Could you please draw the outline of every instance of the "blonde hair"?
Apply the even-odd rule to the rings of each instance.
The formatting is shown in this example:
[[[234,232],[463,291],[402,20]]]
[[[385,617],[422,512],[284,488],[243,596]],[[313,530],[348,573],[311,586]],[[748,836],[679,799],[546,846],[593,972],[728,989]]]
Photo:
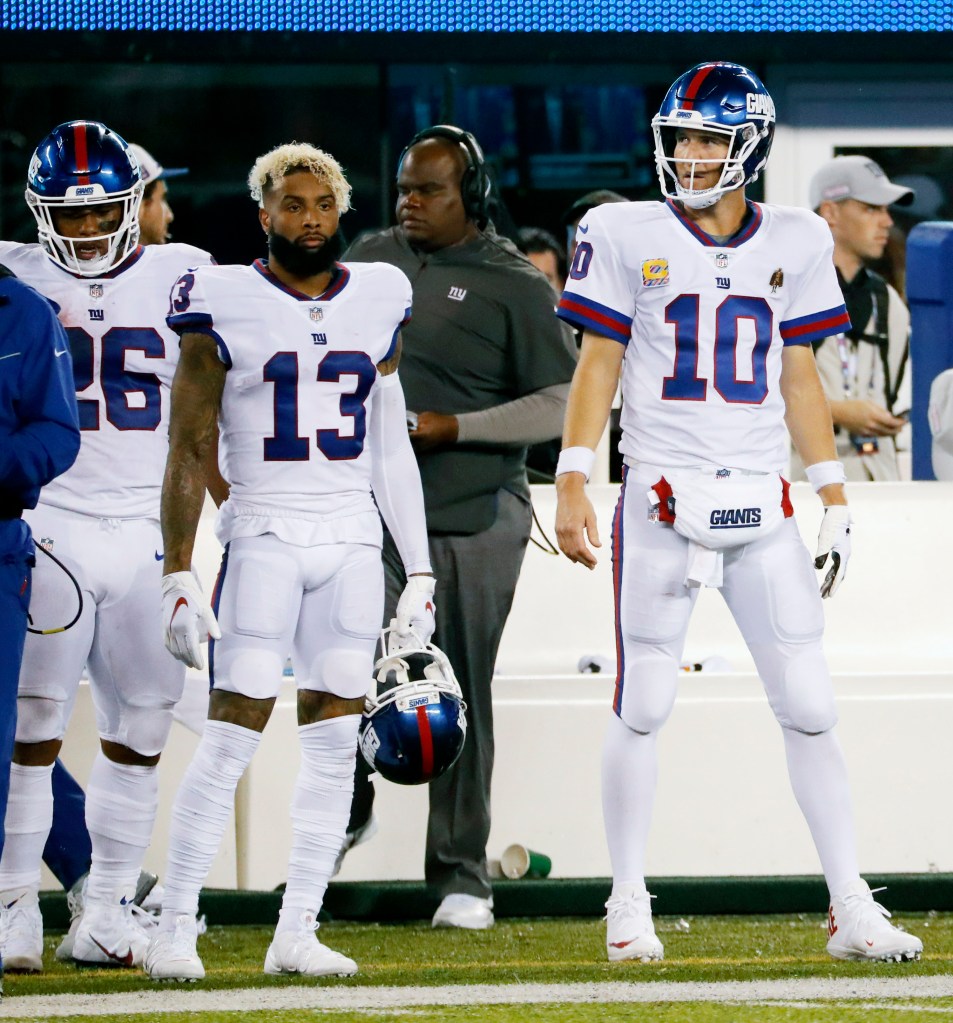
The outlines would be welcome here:
[[[307,171],[329,186],[339,211],[343,213],[350,208],[351,188],[344,175],[342,167],[331,155],[308,143],[291,142],[277,147],[257,159],[248,176],[248,185],[252,199],[258,202],[259,206],[263,206],[263,193],[276,186],[285,176],[297,171]]]

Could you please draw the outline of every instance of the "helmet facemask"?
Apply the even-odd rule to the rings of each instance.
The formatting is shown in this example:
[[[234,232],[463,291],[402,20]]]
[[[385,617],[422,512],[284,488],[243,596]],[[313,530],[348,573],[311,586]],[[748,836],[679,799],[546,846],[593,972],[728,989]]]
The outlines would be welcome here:
[[[656,115],[652,123],[655,140],[655,155],[661,190],[667,198],[678,199],[686,206],[695,210],[710,207],[724,195],[756,180],[767,158],[767,151],[749,175],[744,167],[761,144],[772,136],[768,123],[760,126],[750,122],[735,126],[726,126],[704,120],[694,112],[677,111],[677,116]],[[687,129],[693,129],[725,138],[728,143],[727,155],[720,160],[708,158],[694,160],[676,159],[674,153],[678,132]],[[704,164],[707,169],[719,162],[722,166],[718,182],[713,186],[701,189],[686,187],[679,180],[676,164],[690,164],[693,181],[697,164]]]
[[[115,193],[108,193],[98,184],[71,186],[64,197],[40,196],[28,187],[25,194],[27,203],[36,220],[39,242],[55,262],[72,273],[86,277],[100,276],[122,261],[136,249],[139,239],[138,215],[144,185],[138,180],[130,189]],[[73,237],[62,234],[56,229],[54,213],[61,209],[91,208],[119,203],[121,207],[119,224],[115,230],[104,234]],[[107,241],[107,249],[101,256],[91,259],[81,259],[77,251],[91,242]]]
[[[401,648],[396,645],[392,628],[382,634],[381,647],[386,653],[375,663],[373,679],[359,730],[359,748],[370,766],[387,780],[401,784],[416,784],[429,782],[452,766],[461,752],[466,734],[465,706],[460,688],[446,655],[431,643],[424,643],[415,633]]]

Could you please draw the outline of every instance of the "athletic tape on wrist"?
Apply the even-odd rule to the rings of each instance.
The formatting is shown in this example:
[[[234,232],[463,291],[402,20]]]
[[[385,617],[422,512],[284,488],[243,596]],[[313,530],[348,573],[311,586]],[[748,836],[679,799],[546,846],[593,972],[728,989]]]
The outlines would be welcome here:
[[[846,482],[846,478],[843,463],[839,461],[831,460],[807,466],[805,472],[815,492],[819,492],[823,487],[833,484],[842,484]]]
[[[556,476],[571,472],[577,472],[582,473],[588,482],[595,458],[595,451],[583,446],[575,446],[562,449],[559,455],[556,468]]]

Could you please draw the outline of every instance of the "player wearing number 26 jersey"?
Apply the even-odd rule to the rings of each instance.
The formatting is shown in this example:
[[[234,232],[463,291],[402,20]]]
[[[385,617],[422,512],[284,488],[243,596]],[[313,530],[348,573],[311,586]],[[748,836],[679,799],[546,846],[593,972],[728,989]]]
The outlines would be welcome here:
[[[81,453],[70,471],[43,489],[41,504],[96,517],[158,519],[161,486],[168,446],[169,391],[178,357],[178,338],[165,322],[170,284],[185,270],[212,262],[208,252],[181,243],[137,248],[119,267],[97,278],[78,277],[50,259],[42,245],[0,242],[0,257],[14,272],[59,306],[59,318],[69,337],[82,433]]]
[[[34,934],[36,947],[18,949],[23,968],[41,968],[42,924],[36,904],[41,855],[52,820],[51,774],[84,666],[93,689],[101,747],[89,778],[85,814],[93,852],[83,914],[73,938],[72,953],[77,960],[100,965],[130,966],[143,956],[145,938],[130,910],[158,804],[156,765],[171,728],[172,710],[183,690],[184,672],[162,645],[160,585],[163,551],[158,519],[162,477],[167,452],[171,385],[178,354],[177,337],[165,324],[169,287],[186,269],[212,261],[207,252],[186,245],[140,247],[137,214],[143,188],[138,163],[123,139],[99,122],[76,121],[58,126],[38,146],[28,170],[26,198],[37,222],[39,244],[0,243],[3,260],[21,277],[57,304],[70,346],[81,433],[80,453],[71,470],[45,489],[29,519],[35,538],[67,567],[82,593],[82,612],[66,632],[28,636],[20,678],[16,753],[7,821],[8,839],[0,865],[3,912],[20,916],[2,920],[2,933]],[[44,631],[66,624],[74,612],[77,598],[68,576],[44,558],[35,574],[31,610],[34,626]]]
[[[774,102],[757,76],[735,63],[706,63],[689,70],[670,87],[654,120],[656,161],[665,202],[602,205],[590,211],[578,225],[575,254],[558,314],[584,329],[581,357],[572,384],[557,475],[557,537],[568,558],[593,568],[598,535],[594,511],[584,487],[621,373],[623,482],[612,528],[618,671],[603,759],[603,807],[614,882],[607,908],[607,951],[610,961],[661,959],[645,883],[647,842],[657,773],[657,737],[675,703],[678,672],[689,621],[701,585],[719,588],[748,646],[784,739],[790,781],[816,847],[830,894],[830,954],[838,959],[918,959],[923,943],[889,924],[859,873],[846,767],[835,730],[837,715],[822,643],[824,620],[821,598],[834,595],[845,575],[851,545],[843,466],[836,460],[831,415],[814,362],[812,343],[845,330],[849,321],[834,270],[832,237],[821,219],[803,211],[753,203],[744,194],[767,162],[774,129]],[[825,507],[814,564],[798,532],[782,471],[787,462],[788,432]],[[819,588],[812,569],[829,568]]]

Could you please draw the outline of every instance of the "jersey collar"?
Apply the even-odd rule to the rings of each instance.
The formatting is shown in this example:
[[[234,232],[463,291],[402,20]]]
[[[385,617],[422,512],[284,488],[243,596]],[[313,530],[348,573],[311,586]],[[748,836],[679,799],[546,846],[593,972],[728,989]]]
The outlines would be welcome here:
[[[138,245],[135,250],[131,253],[119,264],[114,266],[107,271],[94,277],[82,275],[70,270],[48,256],[52,264],[76,280],[94,282],[99,280],[116,278],[136,264],[144,254],[145,250],[142,245]]]
[[[752,238],[763,222],[763,212],[760,205],[750,200],[746,200],[747,212],[741,227],[727,242],[719,242],[696,225],[696,223],[687,217],[677,203],[671,199],[667,199],[666,203],[675,218],[704,246],[718,248],[732,248],[740,246]]]
[[[348,267],[340,263],[335,263],[328,288],[321,294],[317,296],[311,296],[292,288],[281,281],[270,271],[267,261],[262,259],[258,259],[251,265],[265,280],[285,293],[299,301],[313,302],[320,301],[329,301],[339,295],[349,283],[351,273]]]

